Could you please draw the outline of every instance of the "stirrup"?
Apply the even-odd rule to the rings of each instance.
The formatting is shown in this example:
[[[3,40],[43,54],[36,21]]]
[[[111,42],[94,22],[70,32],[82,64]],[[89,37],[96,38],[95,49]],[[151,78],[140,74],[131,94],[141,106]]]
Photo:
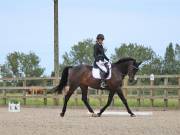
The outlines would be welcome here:
[[[101,82],[100,87],[102,88],[104,88],[108,85],[104,82]]]

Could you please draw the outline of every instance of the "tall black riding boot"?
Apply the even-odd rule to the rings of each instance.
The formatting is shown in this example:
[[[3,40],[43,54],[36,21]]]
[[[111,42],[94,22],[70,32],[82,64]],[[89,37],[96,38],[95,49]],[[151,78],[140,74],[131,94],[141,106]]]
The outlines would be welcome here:
[[[105,88],[107,86],[106,81],[106,77],[105,79],[106,74],[107,73],[103,72],[101,74],[101,86],[100,84],[101,88]]]

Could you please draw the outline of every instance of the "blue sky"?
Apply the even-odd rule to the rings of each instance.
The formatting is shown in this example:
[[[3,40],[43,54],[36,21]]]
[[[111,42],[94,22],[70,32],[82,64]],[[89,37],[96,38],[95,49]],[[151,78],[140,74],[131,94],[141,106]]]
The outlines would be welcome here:
[[[60,48],[60,62],[62,62],[61,56],[65,51],[69,51],[71,46],[81,40],[88,38],[95,38],[98,33],[102,33],[106,36],[105,45],[107,49],[107,55],[109,56],[114,53],[114,48],[119,47],[121,43],[127,43],[131,42],[141,44],[152,47],[157,54],[163,56],[165,49],[169,42],[180,43],[180,0],[59,0],[59,18],[60,42],[59,40]],[[4,63],[6,55],[11,52],[16,51],[26,52],[33,51],[41,58],[41,65],[46,68],[46,73],[48,76],[53,69],[53,0],[6,0],[0,2],[0,64]]]

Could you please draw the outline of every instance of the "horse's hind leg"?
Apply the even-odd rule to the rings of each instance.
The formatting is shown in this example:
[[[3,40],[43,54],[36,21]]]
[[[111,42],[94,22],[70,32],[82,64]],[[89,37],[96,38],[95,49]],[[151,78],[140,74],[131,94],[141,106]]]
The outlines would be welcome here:
[[[134,112],[133,114],[129,107],[126,99],[123,94],[122,90],[120,89],[118,89],[117,92],[118,95],[122,101],[126,108],[128,112],[131,116],[132,117],[133,117],[135,116]]]
[[[88,90],[88,86],[80,86],[82,93],[82,101],[83,101],[85,105],[88,109],[90,113],[94,113],[93,109],[91,107],[88,102],[87,95]]]
[[[70,86],[68,91],[64,98],[64,103],[62,111],[60,114],[61,118],[62,117],[64,116],[66,111],[67,103],[69,99],[77,87],[72,86],[74,87]]]

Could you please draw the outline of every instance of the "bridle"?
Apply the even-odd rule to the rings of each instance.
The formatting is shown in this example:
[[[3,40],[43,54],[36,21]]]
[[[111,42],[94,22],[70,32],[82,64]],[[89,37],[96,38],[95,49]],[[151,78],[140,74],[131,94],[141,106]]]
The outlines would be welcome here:
[[[128,73],[126,73],[130,76],[134,76],[133,73],[134,75],[133,71],[134,69],[138,70],[140,68],[135,67],[137,66],[131,65],[128,67]]]
[[[133,65],[130,65],[128,69],[128,73],[126,74],[125,74],[121,72],[122,75],[125,76],[129,73],[130,70],[134,69],[138,70],[140,69]]]
[[[139,70],[139,68],[135,67],[137,66],[131,65],[129,66],[137,70]]]

